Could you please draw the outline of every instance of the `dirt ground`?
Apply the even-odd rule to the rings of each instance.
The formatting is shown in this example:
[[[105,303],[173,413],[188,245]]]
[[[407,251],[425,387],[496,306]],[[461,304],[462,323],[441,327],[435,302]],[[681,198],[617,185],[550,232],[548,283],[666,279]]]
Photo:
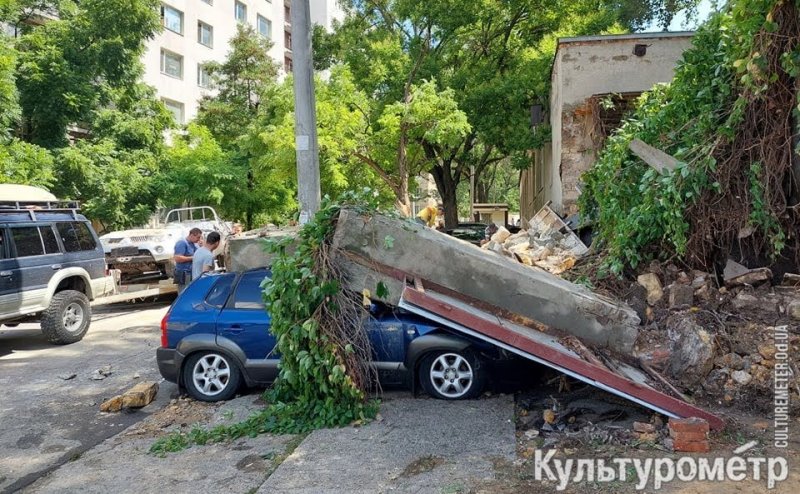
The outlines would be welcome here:
[[[773,446],[772,418],[752,411],[752,407],[742,407],[748,411],[742,411],[737,407],[703,403],[705,408],[724,418],[727,425],[724,430],[709,434],[711,452],[703,454],[674,453],[663,444],[667,436],[666,419],[636,405],[580,383],[571,382],[571,390],[559,392],[560,383],[516,394],[517,458],[515,462],[497,461],[495,465],[497,476],[495,480],[475,486],[469,492],[482,494],[547,493],[556,492],[557,482],[535,480],[534,456],[538,448],[544,453],[553,448],[557,450],[555,458],[591,459],[604,458],[609,466],[613,458],[670,458],[677,461],[682,456],[733,457],[735,448],[756,440],[757,445],[740,456],[781,456],[787,459],[789,466],[789,477],[770,492],[795,494],[800,486],[800,434],[791,435],[791,430],[800,431],[800,417],[791,417],[789,446],[783,450]],[[761,481],[685,482],[676,480],[662,485],[658,492],[681,494],[698,494],[727,492],[744,493],[767,493],[766,481],[763,476]],[[638,479],[631,466],[627,481],[569,483],[563,492],[571,494],[654,492],[653,475],[643,490],[637,490]],[[657,440],[643,440],[633,430],[633,421],[657,424]],[[568,418],[551,429],[544,420],[544,410],[559,409],[556,415]]]

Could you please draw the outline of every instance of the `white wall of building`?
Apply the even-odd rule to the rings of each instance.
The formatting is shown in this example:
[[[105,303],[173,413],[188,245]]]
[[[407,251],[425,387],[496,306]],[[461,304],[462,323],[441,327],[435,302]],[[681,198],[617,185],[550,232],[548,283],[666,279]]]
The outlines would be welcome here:
[[[211,90],[200,86],[198,79],[198,66],[210,61],[224,62],[229,50],[229,41],[235,34],[238,21],[235,14],[237,0],[163,0],[162,4],[182,12],[183,20],[182,34],[166,28],[149,41],[143,59],[145,67],[144,82],[155,87],[159,97],[171,106],[182,105],[183,111],[178,123],[187,123],[196,115],[199,100]],[[271,22],[271,40],[273,45],[269,53],[282,69],[291,63],[291,49],[287,44],[291,35],[290,0],[238,0],[246,9],[246,22],[258,30],[260,17]],[[335,0],[311,0],[311,21],[330,28],[333,19],[340,18],[344,15]],[[177,78],[162,71],[162,49],[182,57],[182,76]],[[213,42],[211,48],[198,42],[198,25],[199,21],[213,28]]]
[[[552,133],[552,162],[547,177],[546,189],[556,211],[568,213],[573,207],[578,194],[576,187],[582,173],[588,169],[594,161],[596,151],[589,127],[591,111],[588,103],[592,96],[613,93],[630,93],[647,91],[656,83],[672,81],[674,69],[684,50],[691,46],[692,32],[676,33],[649,33],[571,38],[560,38],[551,73],[550,118]],[[634,48],[637,44],[646,46],[646,53],[641,56],[634,55]]]

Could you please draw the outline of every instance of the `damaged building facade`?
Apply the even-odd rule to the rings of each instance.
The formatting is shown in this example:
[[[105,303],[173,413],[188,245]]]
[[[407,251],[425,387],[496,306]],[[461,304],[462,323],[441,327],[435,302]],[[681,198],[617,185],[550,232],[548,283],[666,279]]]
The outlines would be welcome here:
[[[655,84],[670,81],[683,52],[691,45],[692,32],[673,32],[579,37],[559,39],[551,74],[551,90],[549,106],[549,119],[552,131],[551,142],[533,153],[532,166],[521,174],[521,214],[523,221],[528,221],[546,203],[551,202],[551,207],[560,214],[567,215],[577,212],[580,176],[592,166],[607,135],[617,127],[625,113],[634,105],[636,98]]]

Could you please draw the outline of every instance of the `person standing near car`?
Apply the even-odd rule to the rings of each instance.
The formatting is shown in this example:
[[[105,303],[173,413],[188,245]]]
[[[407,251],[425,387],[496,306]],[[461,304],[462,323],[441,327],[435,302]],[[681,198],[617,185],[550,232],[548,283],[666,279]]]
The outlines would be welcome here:
[[[219,245],[221,238],[219,232],[213,231],[208,234],[203,246],[199,247],[195,253],[192,260],[192,280],[199,278],[203,273],[213,271],[214,269],[214,256],[213,252]]]
[[[174,278],[175,282],[178,286],[178,293],[181,293],[191,281],[192,277],[192,265],[193,257],[197,249],[196,243],[202,239],[202,231],[198,228],[192,228],[187,237],[176,242],[174,250],[174,257],[175,265]]]

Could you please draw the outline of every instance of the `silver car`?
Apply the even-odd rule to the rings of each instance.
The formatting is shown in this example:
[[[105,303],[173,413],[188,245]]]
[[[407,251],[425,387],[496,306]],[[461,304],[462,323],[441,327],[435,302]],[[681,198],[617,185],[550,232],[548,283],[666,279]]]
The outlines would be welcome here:
[[[213,230],[220,233],[222,240],[215,254],[222,253],[227,237],[232,232],[230,223],[222,221],[211,206],[172,209],[167,213],[164,227],[126,230],[105,234],[100,237],[109,269],[120,269],[123,281],[134,281],[138,279],[151,278],[167,279],[172,277],[174,270],[174,246],[177,241],[186,237],[191,229],[196,227],[202,229],[204,237]]]

